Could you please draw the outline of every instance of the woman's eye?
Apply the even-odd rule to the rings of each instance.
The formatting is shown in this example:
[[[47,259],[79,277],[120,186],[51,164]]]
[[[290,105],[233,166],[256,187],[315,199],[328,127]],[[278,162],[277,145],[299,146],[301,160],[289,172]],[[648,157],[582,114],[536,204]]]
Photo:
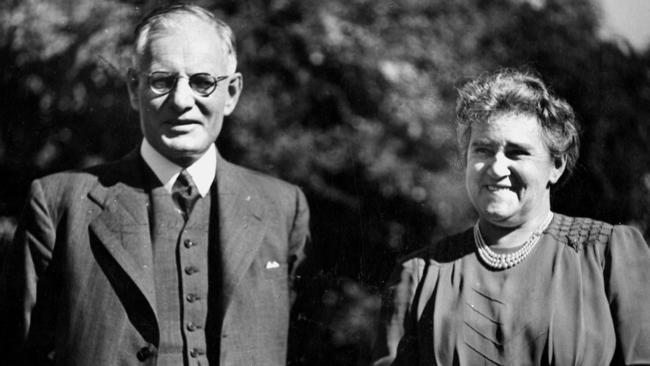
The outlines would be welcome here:
[[[507,155],[511,157],[518,157],[530,155],[528,151],[523,149],[514,149],[507,152]]]

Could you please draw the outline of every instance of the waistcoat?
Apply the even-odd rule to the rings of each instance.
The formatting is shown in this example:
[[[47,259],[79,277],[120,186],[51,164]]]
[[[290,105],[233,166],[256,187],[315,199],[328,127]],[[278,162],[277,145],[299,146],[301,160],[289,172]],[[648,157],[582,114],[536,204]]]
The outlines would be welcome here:
[[[198,200],[186,222],[180,210],[174,203],[170,194],[161,186],[151,189],[151,233],[153,250],[156,303],[160,334],[160,343],[158,348],[157,365],[161,366],[196,365],[208,365],[206,334],[205,330],[208,313],[209,261],[208,248],[210,228],[210,215],[211,193]]]

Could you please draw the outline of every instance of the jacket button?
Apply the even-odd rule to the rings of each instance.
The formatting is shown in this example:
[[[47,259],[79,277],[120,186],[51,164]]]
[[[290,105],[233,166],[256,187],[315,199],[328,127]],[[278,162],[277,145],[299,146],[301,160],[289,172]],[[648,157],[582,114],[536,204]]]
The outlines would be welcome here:
[[[151,357],[154,353],[150,346],[147,346],[142,348],[137,352],[136,356],[139,361],[144,361]]]
[[[189,239],[185,239],[184,242],[184,246],[187,248],[189,248],[195,245],[195,243],[193,241]]]

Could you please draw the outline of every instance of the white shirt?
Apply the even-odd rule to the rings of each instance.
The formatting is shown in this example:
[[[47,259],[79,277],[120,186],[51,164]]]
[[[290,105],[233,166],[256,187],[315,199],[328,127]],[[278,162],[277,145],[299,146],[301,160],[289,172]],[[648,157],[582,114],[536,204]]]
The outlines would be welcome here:
[[[152,147],[146,139],[143,139],[140,150],[140,153],[145,162],[163,184],[165,189],[171,194],[173,185],[183,168],[175,164],[161,154]],[[185,169],[189,173],[197,188],[202,198],[207,195],[216,175],[217,153],[215,145],[211,144],[208,150],[194,163]]]

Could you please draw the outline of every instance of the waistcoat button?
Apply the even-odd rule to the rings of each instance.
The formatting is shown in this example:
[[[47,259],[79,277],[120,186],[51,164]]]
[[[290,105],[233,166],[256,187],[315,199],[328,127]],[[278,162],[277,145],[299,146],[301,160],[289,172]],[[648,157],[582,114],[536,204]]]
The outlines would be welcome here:
[[[198,357],[199,355],[203,355],[205,352],[201,349],[195,348],[191,348],[190,351],[190,356],[194,358]]]
[[[189,294],[186,296],[186,300],[191,303],[192,303],[200,299],[200,296],[199,296],[195,294]]]
[[[201,328],[202,327],[198,325],[191,322],[188,322],[186,326],[186,329],[191,332],[195,331],[196,330]]]
[[[187,248],[189,248],[195,245],[196,245],[193,241],[189,239],[185,239],[184,242],[184,246]]]
[[[195,267],[193,266],[190,266],[186,267],[185,270],[184,270],[186,274],[191,275],[200,271]]]

